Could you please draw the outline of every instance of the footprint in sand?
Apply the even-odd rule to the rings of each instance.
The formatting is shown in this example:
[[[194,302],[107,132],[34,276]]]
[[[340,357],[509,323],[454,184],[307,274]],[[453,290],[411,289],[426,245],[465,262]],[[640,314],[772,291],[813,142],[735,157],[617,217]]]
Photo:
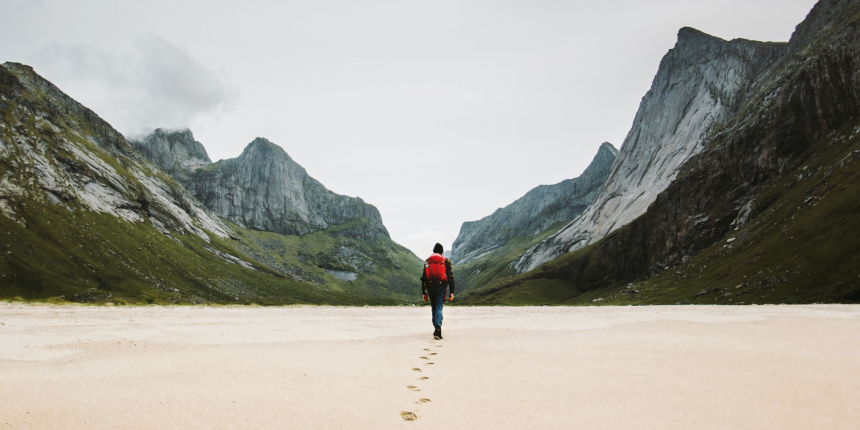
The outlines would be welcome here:
[[[427,363],[424,364],[426,365],[432,365],[435,363],[431,362],[427,362]]]
[[[437,355],[437,353],[430,353],[429,355],[433,356],[431,355]]]
[[[425,351],[432,351],[430,349],[426,348],[422,349]]]
[[[421,398],[417,403],[424,403],[431,402],[431,400],[427,398]]]
[[[417,387],[412,385],[408,385],[407,388],[413,391],[419,391],[421,390]]]
[[[418,378],[418,380],[425,380],[429,379],[429,377],[425,376]]]
[[[418,358],[421,358],[419,359],[427,360],[428,358],[429,357],[422,356]]]
[[[400,413],[402,418],[407,421],[413,421],[418,419],[417,415],[415,413],[407,411],[403,411]]]
[[[419,368],[412,368],[413,371],[419,372],[423,371]]]

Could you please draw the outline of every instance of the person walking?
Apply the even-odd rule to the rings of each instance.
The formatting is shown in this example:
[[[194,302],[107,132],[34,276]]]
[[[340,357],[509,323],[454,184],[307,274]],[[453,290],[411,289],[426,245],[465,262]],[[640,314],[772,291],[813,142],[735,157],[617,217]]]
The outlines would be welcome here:
[[[435,339],[442,339],[441,327],[443,318],[442,313],[443,304],[445,300],[453,301],[454,297],[454,277],[450,260],[443,256],[443,246],[438,243],[434,246],[433,253],[425,262],[421,277],[422,289],[422,297],[425,302],[430,300]]]

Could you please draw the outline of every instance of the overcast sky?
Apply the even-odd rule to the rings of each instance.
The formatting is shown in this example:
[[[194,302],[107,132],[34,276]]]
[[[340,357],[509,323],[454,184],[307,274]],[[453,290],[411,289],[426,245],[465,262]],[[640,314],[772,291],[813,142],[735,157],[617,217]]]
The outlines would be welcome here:
[[[785,41],[814,5],[813,0],[638,0],[572,1],[550,0],[299,1],[271,0],[220,1],[151,0],[0,0],[0,60],[25,63],[129,137],[157,128],[189,128],[214,160],[236,157],[256,137],[265,137],[282,147],[315,178],[335,193],[357,196],[378,207],[393,239],[424,258],[438,241],[449,249],[463,222],[483,218],[541,184],[552,184],[580,175],[605,140],[620,148],[663,55],[674,46],[679,28],[689,26],[722,38]]]

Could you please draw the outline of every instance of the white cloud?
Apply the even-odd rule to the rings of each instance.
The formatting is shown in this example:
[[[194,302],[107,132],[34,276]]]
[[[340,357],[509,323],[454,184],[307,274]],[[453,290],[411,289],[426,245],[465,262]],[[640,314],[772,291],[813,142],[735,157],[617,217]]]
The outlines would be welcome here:
[[[151,36],[134,42],[129,50],[121,53],[108,51],[89,45],[63,45],[56,43],[46,46],[40,56],[41,74],[52,81],[78,101],[91,108],[126,135],[138,134],[157,127],[179,128],[188,127],[191,121],[201,115],[218,115],[232,108],[237,100],[237,91],[224,79],[202,64],[185,49],[156,36]]]

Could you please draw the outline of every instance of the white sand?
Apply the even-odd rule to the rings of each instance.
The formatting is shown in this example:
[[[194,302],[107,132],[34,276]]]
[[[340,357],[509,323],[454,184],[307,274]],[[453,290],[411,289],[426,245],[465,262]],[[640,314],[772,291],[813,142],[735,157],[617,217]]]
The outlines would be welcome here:
[[[860,420],[860,306],[642,307],[562,308],[445,308],[444,341],[432,340],[429,308],[343,308],[319,307],[245,308],[37,306],[0,303],[0,428],[178,428],[530,429],[565,428],[600,429],[856,429]],[[404,421],[400,412],[414,412],[416,421]]]

